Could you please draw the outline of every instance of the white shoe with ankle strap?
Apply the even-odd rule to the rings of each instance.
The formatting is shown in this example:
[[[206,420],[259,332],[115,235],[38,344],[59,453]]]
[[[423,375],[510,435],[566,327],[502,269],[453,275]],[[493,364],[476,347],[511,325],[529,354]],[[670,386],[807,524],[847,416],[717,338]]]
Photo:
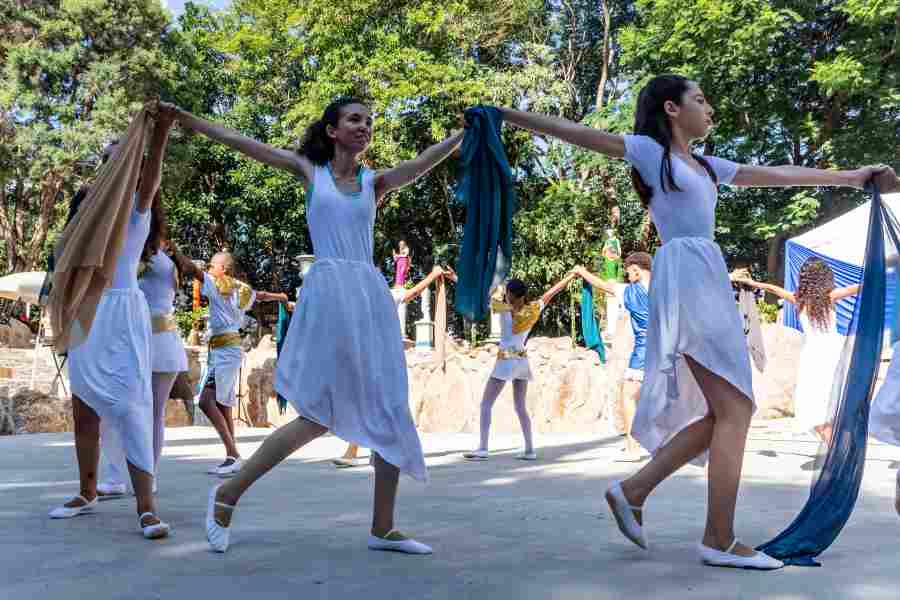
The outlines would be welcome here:
[[[206,536],[212,550],[216,552],[223,553],[227,551],[229,545],[230,537],[229,527],[224,527],[218,524],[215,520],[215,507],[219,506],[233,510],[235,506],[215,501],[217,491],[222,484],[219,484],[212,487],[209,494],[208,505],[206,517]]]
[[[637,520],[634,515],[634,511],[642,512],[642,507],[631,506],[629,502],[625,496],[621,486],[621,482],[617,481],[608,489],[605,496],[611,511],[617,523],[619,529],[624,536],[635,544],[644,549],[647,549],[647,544],[641,524]]]
[[[428,555],[433,553],[432,548],[426,545],[404,536],[396,530],[392,530],[383,537],[378,537],[370,533],[368,541],[368,546],[369,550],[390,551],[420,555]]]
[[[751,556],[743,556],[731,553],[738,544],[740,540],[736,538],[725,552],[698,543],[698,550],[702,563],[711,566],[737,568],[761,570],[773,570],[782,568],[785,563],[762,552],[757,551]]]
[[[77,495],[69,501],[80,499],[85,504],[75,507],[66,507],[65,505],[57,507],[51,510],[48,516],[53,519],[63,519],[75,517],[85,513],[92,512],[98,503],[98,499],[96,496],[92,501],[88,502],[82,495]]]
[[[145,512],[139,516],[139,527],[141,530],[145,539],[159,539],[167,537],[170,532],[170,526],[160,519],[158,523],[148,525],[144,525],[144,518],[148,516],[159,518],[153,512]]]

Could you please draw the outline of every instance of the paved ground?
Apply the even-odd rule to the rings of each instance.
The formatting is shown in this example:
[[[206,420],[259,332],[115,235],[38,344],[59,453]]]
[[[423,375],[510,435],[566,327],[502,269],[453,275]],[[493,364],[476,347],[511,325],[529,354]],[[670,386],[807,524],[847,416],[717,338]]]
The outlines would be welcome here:
[[[505,451],[484,463],[466,463],[458,457],[474,440],[469,435],[426,435],[423,439],[433,480],[425,487],[405,478],[400,487],[399,526],[437,548],[433,557],[415,557],[366,551],[365,540],[370,518],[371,468],[337,471],[327,461],[344,449],[338,439],[324,437],[295,455],[264,479],[244,498],[234,519],[232,548],[226,556],[209,553],[201,526],[210,478],[203,472],[221,454],[211,428],[171,429],[162,467],[159,501],[163,515],[175,528],[175,536],[160,542],[145,542],[137,531],[133,503],[125,500],[104,502],[96,514],[65,521],[50,521],[45,512],[77,490],[71,434],[47,434],[0,438],[0,599],[110,599],[181,598],[201,600],[292,598],[303,599],[528,599],[753,598],[790,599],[837,598],[896,599],[900,593],[900,520],[892,508],[894,471],[900,452],[878,444],[871,449],[861,498],[853,517],[836,544],[823,557],[824,569],[790,568],[767,574],[701,567],[692,549],[701,534],[705,507],[704,471],[689,466],[663,485],[646,506],[650,552],[641,551],[622,540],[601,496],[610,481],[631,470],[631,465],[614,462],[620,440],[542,435],[542,462],[525,464],[511,458],[519,440],[512,436],[497,437],[495,447]],[[769,539],[793,518],[806,499],[810,475],[801,468],[816,447],[769,427],[753,429],[739,506],[738,530],[749,544]],[[266,430],[242,430],[242,447],[248,456],[266,434]]]

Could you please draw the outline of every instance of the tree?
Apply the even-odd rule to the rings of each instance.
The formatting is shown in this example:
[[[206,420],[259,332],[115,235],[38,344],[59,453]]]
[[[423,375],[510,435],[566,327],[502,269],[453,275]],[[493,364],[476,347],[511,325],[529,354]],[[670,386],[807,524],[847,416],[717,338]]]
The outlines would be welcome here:
[[[5,270],[13,272],[39,269],[54,227],[64,211],[63,199],[70,196],[92,175],[101,149],[127,126],[129,114],[158,91],[160,80],[167,78],[172,69],[159,51],[160,38],[164,33],[169,19],[158,0],[70,0],[65,2],[36,0],[29,2],[4,3],[0,11],[0,20],[3,36],[0,45],[0,191],[0,233],[5,243]]]

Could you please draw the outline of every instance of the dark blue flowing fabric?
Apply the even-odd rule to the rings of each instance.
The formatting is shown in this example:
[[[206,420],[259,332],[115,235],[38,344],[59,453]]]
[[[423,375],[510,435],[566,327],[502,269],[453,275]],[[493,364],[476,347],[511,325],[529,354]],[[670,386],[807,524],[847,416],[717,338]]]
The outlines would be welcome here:
[[[859,492],[865,462],[870,403],[881,356],[887,290],[886,253],[896,256],[898,248],[898,226],[895,218],[882,203],[878,189],[870,186],[872,201],[861,290],[843,354],[835,379],[831,401],[834,431],[820,473],[814,482],[807,502],[795,520],[781,533],[758,549],[791,565],[820,566],[815,559],[833,543],[851,515]]]
[[[457,265],[458,279],[455,295],[455,309],[467,319],[481,321],[489,315],[488,305],[490,289],[504,280],[510,271],[512,252],[512,218],[514,211],[514,192],[512,175],[500,136],[502,116],[497,108],[486,106],[478,106],[465,111],[467,127],[460,152],[460,176],[456,191],[457,199],[466,206],[467,213],[461,250]]]
[[[284,344],[287,337],[292,315],[284,303],[279,303],[278,308],[278,319],[275,328],[276,352],[276,356],[280,356]],[[287,411],[287,400],[280,395],[277,395],[277,401],[280,413],[283,414]]]
[[[602,364],[606,362],[605,347],[602,341],[600,333],[600,329],[597,324],[594,311],[594,302],[592,285],[585,281],[583,283],[581,297],[581,315],[582,333],[586,347],[597,352]]]

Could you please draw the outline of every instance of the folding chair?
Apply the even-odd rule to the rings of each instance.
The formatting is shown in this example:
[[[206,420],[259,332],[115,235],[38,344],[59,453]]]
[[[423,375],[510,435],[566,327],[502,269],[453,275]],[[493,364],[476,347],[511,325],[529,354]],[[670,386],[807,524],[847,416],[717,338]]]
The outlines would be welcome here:
[[[54,378],[51,383],[50,388],[53,390],[58,380],[62,388],[65,396],[69,395],[65,382],[63,372],[68,356],[64,355],[60,356],[55,352],[54,345],[55,339],[47,321],[46,315],[41,317],[38,334],[35,346],[35,355],[32,376],[32,389],[34,388],[34,384],[36,373],[39,347],[49,349],[56,371]]]

